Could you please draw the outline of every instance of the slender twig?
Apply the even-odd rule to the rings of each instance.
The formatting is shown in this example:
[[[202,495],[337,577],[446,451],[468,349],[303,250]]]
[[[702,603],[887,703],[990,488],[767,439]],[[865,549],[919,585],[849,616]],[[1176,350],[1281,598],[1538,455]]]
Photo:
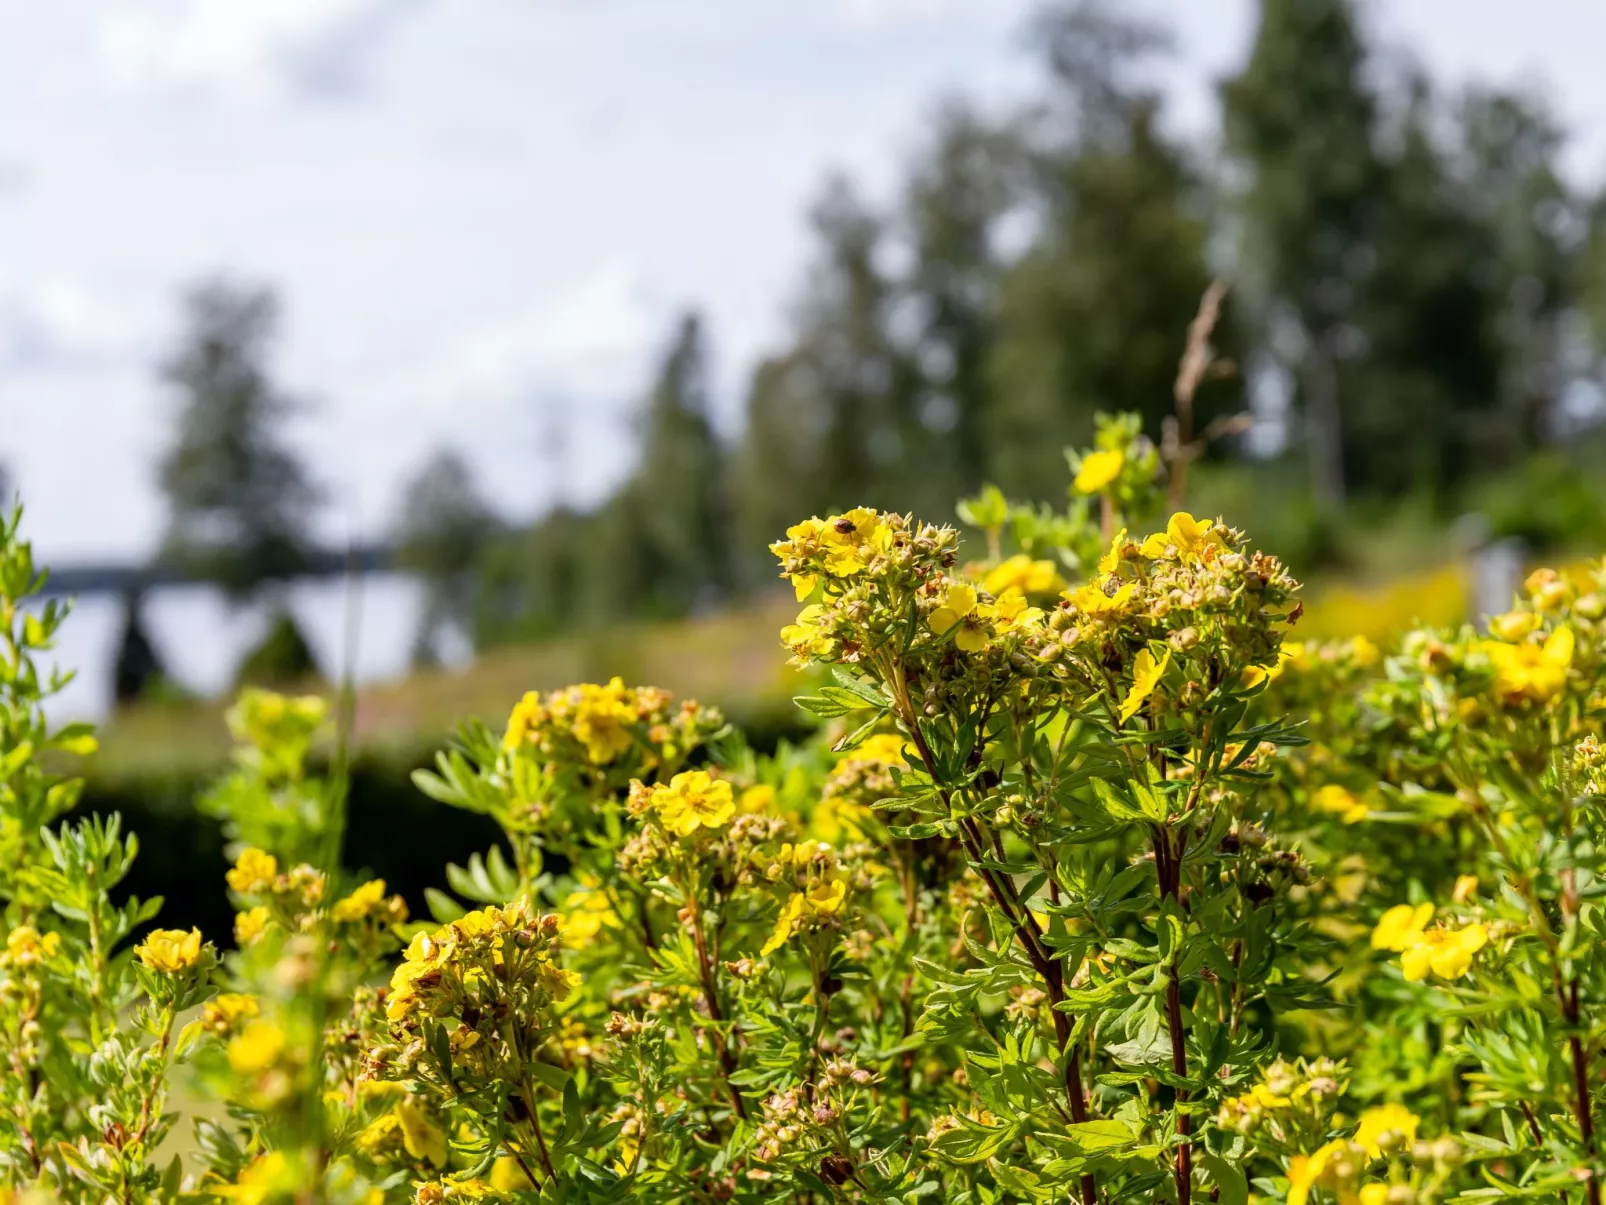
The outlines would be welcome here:
[[[710,1031],[721,1066],[725,1083],[736,1115],[745,1120],[747,1116],[745,1103],[731,1079],[738,1069],[734,1055],[720,1026],[725,1020],[719,998],[713,969],[703,928],[700,908],[693,898],[691,904],[691,926],[704,991],[705,1005],[712,1023]]]
[[[1063,968],[1059,960],[1045,949],[1035,921],[1015,891],[1013,881],[986,868],[986,848],[979,828],[969,816],[957,819],[961,840],[1001,911],[1009,921],[1030,962],[1047,987],[1060,1055],[1064,1065],[1064,1085],[1074,1123],[1087,1121],[1087,1104],[1081,1075],[1080,1051],[1072,1042],[1073,1028],[1070,1016],[1060,1006],[1065,1001]],[[886,677],[892,684],[895,703],[925,768],[951,817],[954,811],[952,794],[938,773],[935,758],[918,723],[900,665],[894,662],[894,673]],[[1094,1205],[1097,1199],[1095,1179],[1089,1172],[1079,1179],[1083,1205]]]
[[[1187,1076],[1186,1037],[1181,1008],[1180,969],[1181,953],[1180,948],[1173,957],[1166,989],[1166,1017],[1170,1040],[1172,1073],[1180,1079]],[[1180,882],[1182,865],[1186,847],[1186,833],[1180,834],[1176,847],[1172,847],[1171,833],[1157,825],[1154,834],[1154,845],[1162,898],[1172,900],[1180,906]],[[1186,1110],[1190,1092],[1178,1084],[1174,1089],[1177,1133],[1183,1141],[1178,1149],[1175,1170],[1177,1205],[1190,1205],[1192,1158],[1191,1116]]]

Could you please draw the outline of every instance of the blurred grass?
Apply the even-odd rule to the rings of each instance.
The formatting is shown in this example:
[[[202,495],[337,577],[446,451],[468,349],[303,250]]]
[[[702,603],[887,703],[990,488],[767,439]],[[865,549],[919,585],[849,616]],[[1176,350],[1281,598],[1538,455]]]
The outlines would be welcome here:
[[[761,728],[784,728],[800,721],[791,699],[805,679],[789,667],[776,633],[795,616],[797,605],[782,595],[747,608],[693,619],[578,632],[567,638],[487,650],[467,668],[426,670],[399,681],[370,685],[358,693],[354,731],[357,750],[378,760],[409,761],[442,744],[461,721],[477,716],[496,728],[524,691],[553,689],[578,681],[597,681],[617,675],[634,684],[651,684],[722,707],[735,721]],[[224,719],[227,701],[146,703],[121,710],[102,727],[100,748],[86,769],[97,782],[114,783],[149,779],[182,767],[215,767],[225,762],[231,744]],[[310,692],[330,694],[328,685],[311,685]]]

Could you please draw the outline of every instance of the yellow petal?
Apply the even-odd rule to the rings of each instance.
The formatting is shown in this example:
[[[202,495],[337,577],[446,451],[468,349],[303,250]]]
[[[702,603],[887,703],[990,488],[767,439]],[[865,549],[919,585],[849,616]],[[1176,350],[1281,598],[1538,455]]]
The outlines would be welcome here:
[[[988,646],[989,636],[985,629],[967,624],[961,628],[955,639],[955,645],[963,651],[971,653],[980,652]]]
[[[1151,651],[1145,648],[1137,656],[1134,662],[1134,676],[1132,685],[1120,707],[1119,716],[1121,723],[1129,720],[1151,694],[1163,676],[1171,658],[1171,651],[1167,649],[1162,659],[1157,663]]]
[[[1421,942],[1403,951],[1401,955],[1401,967],[1405,980],[1412,982],[1418,982],[1425,979],[1432,965],[1433,949],[1427,943]]]
[[[974,587],[964,583],[955,583],[948,588],[944,601],[946,606],[962,617],[971,613],[977,604],[978,595]]]
[[[1117,571],[1121,560],[1121,550],[1127,539],[1127,529],[1122,528],[1117,534],[1112,542],[1108,551],[1103,555],[1098,563],[1098,572],[1100,576],[1106,576]]]
[[[1563,668],[1570,667],[1573,658],[1575,642],[1572,630],[1566,626],[1555,630],[1546,640],[1543,651],[1545,660],[1552,665]]]
[[[1406,903],[1387,909],[1370,935],[1372,949],[1400,952],[1412,945],[1419,939],[1422,929],[1431,917],[1432,904],[1425,904],[1414,908]]]
[[[1120,449],[1092,451],[1083,457],[1073,484],[1075,491],[1084,494],[1099,493],[1119,478],[1125,462],[1124,454]]]

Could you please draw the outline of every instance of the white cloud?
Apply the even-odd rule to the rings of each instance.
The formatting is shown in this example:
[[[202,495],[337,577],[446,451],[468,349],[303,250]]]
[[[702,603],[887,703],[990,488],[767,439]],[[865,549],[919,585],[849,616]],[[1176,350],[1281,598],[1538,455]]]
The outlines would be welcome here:
[[[560,499],[580,503],[592,502],[629,466],[628,416],[648,389],[654,360],[669,332],[671,311],[632,259],[615,254],[542,299],[457,324],[412,355],[390,353],[383,364],[355,363],[348,367],[348,386],[334,390],[352,404],[313,416],[309,442],[322,476],[346,484],[332,517],[368,539],[382,534],[395,509],[397,487],[436,447],[453,446],[469,455],[491,496],[514,514],[530,513]]]
[[[838,11],[850,24],[871,28],[912,20],[923,20],[941,17],[964,4],[966,0],[838,0]]]
[[[98,39],[101,60],[114,84],[139,92],[200,93],[250,101],[269,100],[289,94],[333,95],[353,89],[361,55],[416,0],[125,0],[99,24]]]
[[[496,408],[536,396],[562,397],[590,402],[611,402],[635,396],[644,390],[644,374],[653,347],[665,336],[669,308],[656,298],[636,265],[628,258],[616,256],[603,261],[582,279],[553,297],[456,335],[426,363],[408,371],[407,393],[470,409]]]
[[[78,369],[123,363],[148,354],[158,336],[159,316],[151,306],[59,276],[24,290],[0,290],[0,366],[26,370],[30,368]]]

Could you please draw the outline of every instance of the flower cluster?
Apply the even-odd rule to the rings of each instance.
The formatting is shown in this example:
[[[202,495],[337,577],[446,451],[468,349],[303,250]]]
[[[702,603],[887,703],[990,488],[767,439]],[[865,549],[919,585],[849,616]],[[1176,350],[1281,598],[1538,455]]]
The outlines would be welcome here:
[[[574,762],[599,770],[625,763],[637,774],[678,760],[723,725],[718,713],[689,700],[676,707],[669,693],[655,688],[629,688],[617,676],[604,685],[583,684],[544,694],[528,692],[513,709],[501,743],[507,753],[529,752],[544,761]]]
[[[860,1090],[873,1085],[875,1076],[850,1060],[833,1059],[823,1067],[811,1093],[795,1086],[764,1098],[762,1119],[754,1136],[754,1158],[761,1166],[781,1162],[806,1163],[816,1168],[827,1183],[841,1184],[853,1175],[855,1160],[847,1132],[848,1119]],[[760,1180],[767,1178],[767,1173],[760,1173]]]
[[[1217,1124],[1236,1133],[1259,1136],[1283,1147],[1296,1147],[1303,1136],[1325,1132],[1338,1099],[1348,1088],[1347,1068],[1342,1062],[1320,1057],[1312,1061],[1278,1059],[1262,1069],[1259,1079],[1245,1092],[1222,1101]]]
[[[850,883],[849,876],[832,847],[819,841],[810,840],[795,844],[786,843],[764,869],[765,878],[786,888],[790,888],[774,928],[761,951],[763,958],[772,955],[795,936],[824,929],[839,930],[843,919]]]

